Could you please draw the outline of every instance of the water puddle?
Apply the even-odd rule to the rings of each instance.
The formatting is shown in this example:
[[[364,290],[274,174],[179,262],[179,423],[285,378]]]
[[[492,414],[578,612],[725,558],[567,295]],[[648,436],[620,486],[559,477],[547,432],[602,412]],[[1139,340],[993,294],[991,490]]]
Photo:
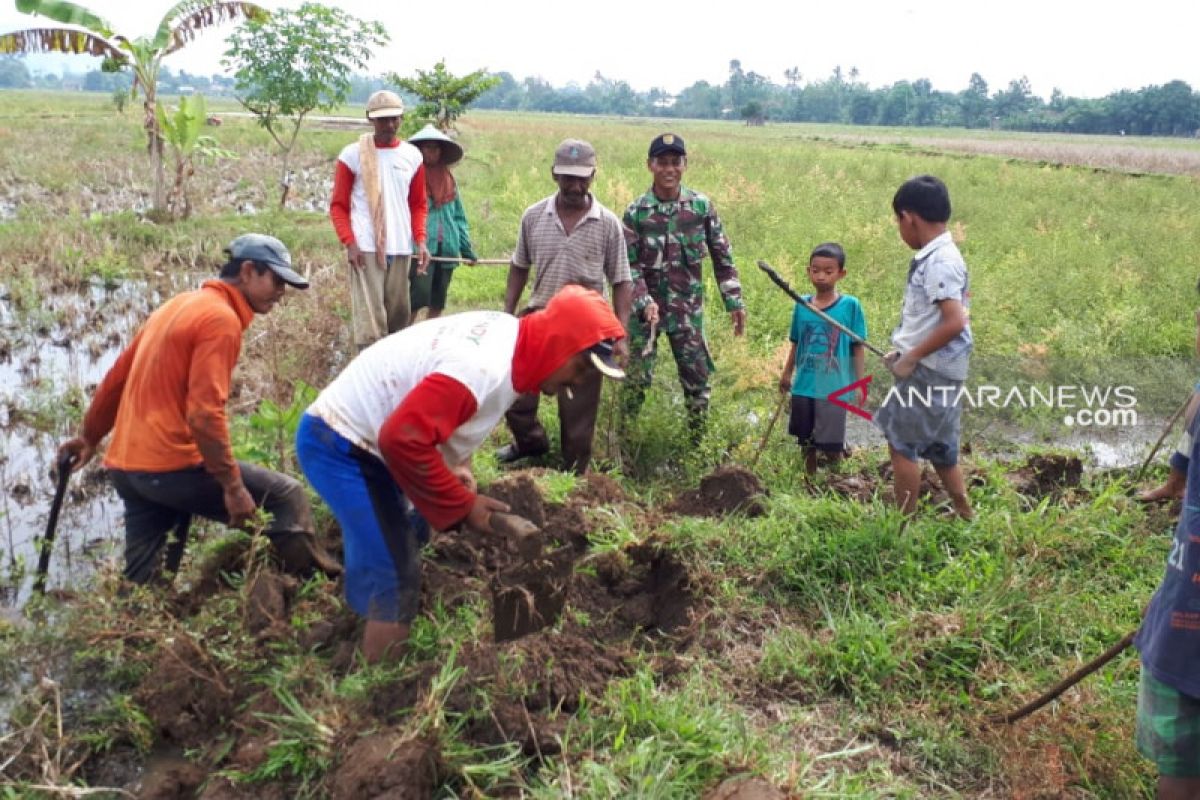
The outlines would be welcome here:
[[[130,281],[111,287],[95,282],[76,289],[40,288],[32,298],[27,287],[0,286],[0,546],[0,607],[20,604],[28,595],[37,561],[36,539],[44,534],[55,487],[52,472],[57,445],[76,432],[77,421],[98,384],[145,317],[169,294],[191,279],[186,276],[173,280],[164,276],[159,287],[143,281]],[[59,519],[48,587],[71,587],[96,568],[98,562],[119,556],[122,543],[121,504],[108,484],[98,459],[70,479]]]

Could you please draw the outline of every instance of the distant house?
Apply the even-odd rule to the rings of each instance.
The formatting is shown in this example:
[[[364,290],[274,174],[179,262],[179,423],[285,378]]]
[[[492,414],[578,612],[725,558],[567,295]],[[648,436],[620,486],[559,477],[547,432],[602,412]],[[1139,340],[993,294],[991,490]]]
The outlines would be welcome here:
[[[188,85],[184,86],[178,86],[178,93],[182,96],[191,95],[195,93],[195,87]]]

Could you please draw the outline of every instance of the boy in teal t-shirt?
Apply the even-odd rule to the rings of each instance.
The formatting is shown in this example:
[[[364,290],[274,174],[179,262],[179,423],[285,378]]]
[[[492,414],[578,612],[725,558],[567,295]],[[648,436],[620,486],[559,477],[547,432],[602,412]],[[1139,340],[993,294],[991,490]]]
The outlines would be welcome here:
[[[795,435],[804,452],[807,473],[814,474],[819,460],[835,464],[845,451],[846,410],[826,399],[829,395],[863,378],[865,371],[865,351],[863,346],[798,302],[794,309],[789,337],[792,344],[780,382],[780,391],[791,394],[791,411],[788,433]],[[865,339],[867,332],[865,317],[857,298],[837,292],[837,284],[846,274],[844,249],[836,243],[825,243],[816,247],[810,256],[807,274],[816,292],[804,299]]]

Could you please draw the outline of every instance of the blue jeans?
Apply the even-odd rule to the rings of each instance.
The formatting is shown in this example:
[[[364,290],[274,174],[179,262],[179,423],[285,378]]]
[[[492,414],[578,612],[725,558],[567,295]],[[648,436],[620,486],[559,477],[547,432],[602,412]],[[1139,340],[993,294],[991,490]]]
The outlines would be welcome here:
[[[409,622],[416,614],[419,598],[420,566],[420,547],[428,538],[428,528],[424,520],[413,511],[382,460],[373,454],[351,443],[319,418],[306,413],[299,424],[296,441],[297,458],[307,479],[329,506],[341,526],[345,559],[345,589],[347,602],[356,613],[372,621]]]

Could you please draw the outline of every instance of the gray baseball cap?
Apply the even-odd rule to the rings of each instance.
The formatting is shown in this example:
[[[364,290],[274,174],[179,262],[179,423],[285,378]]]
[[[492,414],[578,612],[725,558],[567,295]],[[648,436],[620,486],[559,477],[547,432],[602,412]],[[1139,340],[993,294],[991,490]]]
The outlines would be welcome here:
[[[264,264],[288,284],[299,289],[309,288],[309,282],[293,269],[290,254],[285,245],[276,238],[265,234],[249,233],[236,238],[224,249],[231,259],[239,261],[250,260]]]
[[[592,176],[596,169],[596,154],[594,148],[586,141],[575,139],[566,139],[557,146],[552,172],[555,175],[562,175],[587,178]]]

